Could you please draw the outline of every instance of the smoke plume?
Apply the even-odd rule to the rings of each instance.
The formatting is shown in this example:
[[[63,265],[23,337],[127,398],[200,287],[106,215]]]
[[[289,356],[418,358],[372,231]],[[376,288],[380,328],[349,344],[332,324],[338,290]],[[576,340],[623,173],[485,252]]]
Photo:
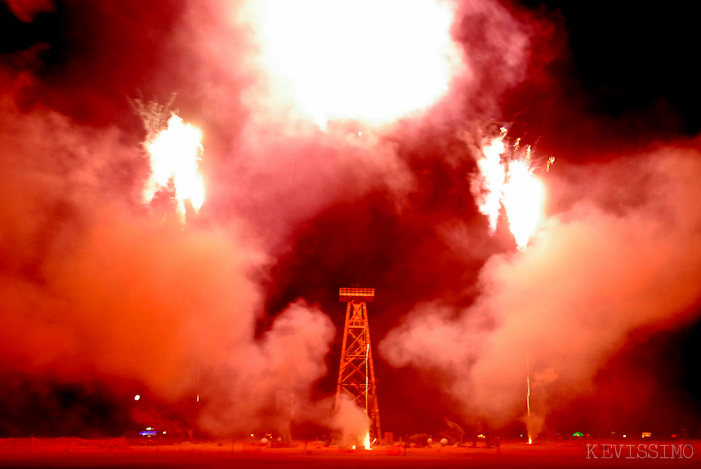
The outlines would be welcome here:
[[[701,222],[693,201],[701,194],[695,181],[701,174],[698,152],[686,149],[664,148],[651,154],[625,158],[614,163],[575,168],[552,189],[556,198],[578,193],[578,201],[548,218],[535,240],[526,252],[509,252],[491,257],[480,271],[480,293],[471,306],[460,310],[437,301],[417,307],[380,343],[380,351],[394,365],[441,370],[447,391],[460,403],[466,419],[484,419],[501,426],[515,418],[525,418],[527,361],[530,365],[532,393],[531,409],[541,417],[577,396],[590,390],[597,371],[637,333],[637,340],[644,340],[656,331],[678,327],[692,320],[701,297],[698,237],[694,236]],[[471,240],[461,239],[466,246]]]
[[[482,418],[499,425],[525,416],[526,361],[530,362],[533,408],[541,416],[586,393],[595,375],[624,345],[695,320],[699,297],[698,217],[694,207],[700,169],[695,151],[669,145],[646,153],[650,143],[632,133],[650,128],[660,110],[639,118],[603,119],[588,109],[568,69],[564,23],[555,13],[525,11],[495,0],[415,2],[426,14],[413,27],[404,2],[368,2],[374,10],[347,18],[368,22],[399,70],[411,71],[375,87],[371,79],[379,69],[362,61],[371,47],[356,38],[331,37],[339,28],[322,29],[330,20],[311,4],[353,8],[358,2],[305,2],[304,14],[290,16],[288,34],[320,30],[330,37],[311,37],[303,58],[316,66],[291,68],[269,63],[265,10],[288,4],[272,1],[0,1],[0,374],[45,402],[42,407],[18,393],[5,393],[5,408],[55,409],[64,401],[71,412],[71,432],[79,432],[81,418],[106,433],[132,425],[119,417],[97,420],[75,402],[110,400],[112,414],[135,415],[136,424],[149,419],[149,399],[181,410],[190,425],[221,436],[279,428],[282,434],[306,420],[348,434],[363,430],[362,410],[345,408],[336,421],[329,414],[343,313],[339,311],[337,288],[357,284],[378,289],[370,310],[380,408],[388,429],[434,424],[454,402],[465,422]],[[475,173],[483,135],[502,124],[524,130],[524,144],[543,140],[533,151],[553,151],[560,165],[547,179],[549,217],[525,253],[514,251],[511,236],[499,227],[491,237],[487,220],[476,211],[468,177]],[[199,213],[179,220],[167,186],[145,205],[142,192],[151,174],[148,155],[142,145],[148,133],[130,104],[134,99],[166,103],[174,93],[179,117],[202,132],[205,201]],[[314,70],[324,59],[338,59],[325,45],[339,44],[358,54],[352,71],[360,78],[344,85],[353,98],[342,105],[365,103],[348,115],[312,107],[298,93],[296,71]],[[446,52],[426,65],[414,34]],[[384,109],[392,101],[372,94],[398,92],[403,107]],[[0,427],[7,435],[28,432],[16,419]],[[441,80],[424,82],[420,74],[441,69]],[[579,132],[593,143],[584,146],[571,137]]]

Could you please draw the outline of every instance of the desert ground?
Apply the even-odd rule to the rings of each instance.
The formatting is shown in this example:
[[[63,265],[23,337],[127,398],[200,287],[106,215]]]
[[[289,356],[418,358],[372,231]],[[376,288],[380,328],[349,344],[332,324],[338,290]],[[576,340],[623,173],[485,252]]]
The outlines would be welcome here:
[[[399,468],[442,467],[503,468],[510,467],[555,468],[564,467],[639,468],[701,468],[701,441],[634,442],[585,440],[527,445],[522,442],[504,442],[497,448],[458,446],[418,448],[405,448],[401,446],[377,447],[370,450],[340,448],[316,442],[296,442],[285,448],[275,448],[249,441],[215,441],[195,443],[185,442],[163,444],[123,438],[91,440],[72,438],[28,438],[0,440],[0,467],[7,468],[278,468],[300,468],[353,467],[374,468],[395,467]],[[683,452],[672,457],[669,451],[672,444]]]

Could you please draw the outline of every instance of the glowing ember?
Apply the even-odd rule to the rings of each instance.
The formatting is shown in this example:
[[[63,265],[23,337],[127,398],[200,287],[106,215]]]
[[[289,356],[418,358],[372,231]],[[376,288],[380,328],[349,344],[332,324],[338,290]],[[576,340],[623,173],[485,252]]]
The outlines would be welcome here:
[[[530,147],[527,147],[524,155],[518,154],[518,140],[514,146],[513,157],[511,162],[504,141],[506,130],[502,128],[501,134],[482,148],[483,157],[476,162],[480,173],[471,182],[471,188],[480,212],[489,218],[490,232],[495,233],[501,206],[505,208],[510,230],[514,237],[518,248],[524,250],[530,240],[537,230],[543,217],[545,194],[545,189],[542,183],[534,174],[531,166]],[[547,163],[547,169],[554,160],[551,156]]]
[[[451,79],[463,67],[459,49],[450,36],[453,13],[451,3],[432,0],[300,0],[292,2],[285,0],[264,0],[262,8],[255,10],[262,56],[269,75],[274,78],[275,91],[288,90],[298,105],[323,128],[329,119],[355,119],[373,123],[385,123],[433,104],[447,92]]]
[[[143,198],[146,203],[150,202],[158,191],[167,187],[172,180],[175,191],[176,208],[181,221],[185,222],[186,210],[186,200],[196,212],[200,209],[204,201],[204,187],[202,177],[198,171],[198,162],[203,150],[201,143],[202,134],[200,130],[186,123],[177,114],[172,114],[167,123],[166,128],[148,137],[145,146],[150,155],[152,174],[143,192]]]

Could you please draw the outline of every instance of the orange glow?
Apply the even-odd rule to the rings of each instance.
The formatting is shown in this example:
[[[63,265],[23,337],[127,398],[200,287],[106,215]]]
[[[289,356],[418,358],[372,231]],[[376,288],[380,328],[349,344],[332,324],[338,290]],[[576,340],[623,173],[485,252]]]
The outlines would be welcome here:
[[[150,155],[152,174],[143,192],[143,198],[145,202],[149,203],[158,191],[168,186],[172,179],[175,191],[176,208],[182,223],[185,221],[187,200],[196,212],[200,209],[204,201],[204,189],[203,180],[198,170],[198,162],[203,150],[201,143],[202,135],[200,130],[184,122],[179,116],[173,114],[167,122],[167,127],[148,139],[145,146]]]
[[[364,447],[366,450],[370,450],[371,448],[370,436],[369,432],[367,432],[364,441]]]
[[[289,92],[301,110],[323,128],[329,120],[354,119],[369,123],[382,124],[430,106],[447,93],[451,79],[462,67],[459,48],[449,35],[454,13],[450,3],[436,0],[263,0],[261,6],[255,9],[255,19],[262,58],[268,75],[272,79],[273,93]]]

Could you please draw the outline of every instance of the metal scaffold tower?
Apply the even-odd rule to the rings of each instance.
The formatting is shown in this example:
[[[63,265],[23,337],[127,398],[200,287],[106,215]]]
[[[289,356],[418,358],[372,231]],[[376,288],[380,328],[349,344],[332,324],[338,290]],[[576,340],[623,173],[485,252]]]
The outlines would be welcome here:
[[[360,288],[341,288],[339,292],[339,301],[347,303],[344,332],[335,406],[338,408],[342,392],[346,394],[355,404],[364,409],[370,422],[370,442],[382,438],[371,345],[366,303],[373,301],[374,297],[374,289]]]

